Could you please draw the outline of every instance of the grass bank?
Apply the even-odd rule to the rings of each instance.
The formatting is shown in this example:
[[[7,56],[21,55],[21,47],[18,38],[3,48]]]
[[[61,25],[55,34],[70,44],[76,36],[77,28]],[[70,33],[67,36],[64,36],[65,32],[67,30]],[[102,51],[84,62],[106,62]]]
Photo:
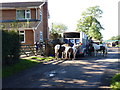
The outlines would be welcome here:
[[[110,88],[111,86],[112,90],[120,90],[120,73],[118,73],[112,78]]]
[[[20,62],[17,63],[13,65],[4,67],[3,69],[2,67],[2,77],[4,78],[12,75],[16,73],[31,67],[36,65],[37,64],[41,63],[45,61],[48,61],[55,58],[51,57],[42,57],[44,58],[37,57],[33,57],[29,59],[20,59]]]

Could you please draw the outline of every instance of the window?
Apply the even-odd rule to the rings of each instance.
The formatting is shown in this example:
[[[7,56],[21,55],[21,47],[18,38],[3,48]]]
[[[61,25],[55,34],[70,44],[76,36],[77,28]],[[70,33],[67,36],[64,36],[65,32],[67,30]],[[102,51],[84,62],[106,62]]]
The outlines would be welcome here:
[[[16,19],[20,20],[25,19],[30,19],[31,18],[30,14],[30,10],[17,10],[16,13]]]
[[[64,38],[80,38],[80,33],[64,33]]]
[[[40,30],[40,41],[43,41],[43,34]]]
[[[40,10],[40,21],[42,21],[42,12]]]
[[[69,42],[74,44],[74,39],[69,39]]]
[[[19,31],[20,39],[21,43],[25,43],[25,31]]]

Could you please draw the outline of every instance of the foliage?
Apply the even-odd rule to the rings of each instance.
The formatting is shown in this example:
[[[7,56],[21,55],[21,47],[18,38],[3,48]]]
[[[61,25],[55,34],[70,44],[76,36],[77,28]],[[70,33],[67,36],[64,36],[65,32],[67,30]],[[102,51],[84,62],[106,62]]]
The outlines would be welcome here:
[[[2,61],[3,65],[10,65],[15,63],[19,61],[20,46],[19,37],[19,36],[18,32],[12,30],[8,31],[3,30],[2,33]]]
[[[67,30],[67,26],[66,26],[63,24],[53,24],[52,22],[52,30],[49,32],[54,33],[62,33],[66,31]]]
[[[61,38],[61,35],[58,33],[54,33],[50,32],[50,36],[49,34],[50,39],[54,40],[57,39]]]
[[[77,29],[75,30],[85,32],[85,34],[86,34],[90,37],[92,37],[98,40],[102,39],[102,35],[100,31],[102,29],[104,29],[101,24],[98,20],[98,19],[102,17],[101,14],[103,13],[102,10],[99,9],[99,6],[95,6],[93,7],[89,7],[86,11],[82,13],[82,16],[78,22],[77,27]]]
[[[54,40],[57,39],[61,38],[60,32],[61,33],[62,33],[66,31],[67,30],[67,26],[66,26],[63,24],[53,24],[52,22],[52,29],[50,31],[50,39]]]
[[[116,36],[114,36],[109,39],[111,40],[120,40],[120,35]]]
[[[112,79],[110,87],[113,89],[111,90],[119,90],[120,88],[120,73],[119,73],[115,75]]]
[[[116,47],[120,47],[120,43],[119,45],[114,46]]]

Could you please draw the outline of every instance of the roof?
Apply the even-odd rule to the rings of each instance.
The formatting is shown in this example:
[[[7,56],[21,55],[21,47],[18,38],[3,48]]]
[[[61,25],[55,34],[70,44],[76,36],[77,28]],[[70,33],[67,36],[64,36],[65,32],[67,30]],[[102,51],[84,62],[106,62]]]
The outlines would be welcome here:
[[[5,3],[0,3],[1,4],[2,4],[2,8],[19,8],[32,7],[39,7],[42,3],[43,5],[43,2],[37,1],[35,2],[15,2]]]

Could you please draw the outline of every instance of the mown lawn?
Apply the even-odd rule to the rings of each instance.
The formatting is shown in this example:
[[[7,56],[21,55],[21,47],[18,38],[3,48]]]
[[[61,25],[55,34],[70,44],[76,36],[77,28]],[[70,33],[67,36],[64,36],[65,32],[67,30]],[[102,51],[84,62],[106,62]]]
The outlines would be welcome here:
[[[51,57],[45,57],[41,58],[37,57],[33,57],[29,59],[20,59],[20,62],[17,63],[13,65],[2,68],[2,77],[4,78],[12,75],[16,73],[31,67],[36,65],[37,64],[41,63],[45,61],[48,61],[55,58]]]
[[[111,86],[112,90],[120,90],[120,73],[117,74],[112,78],[110,88]]]

